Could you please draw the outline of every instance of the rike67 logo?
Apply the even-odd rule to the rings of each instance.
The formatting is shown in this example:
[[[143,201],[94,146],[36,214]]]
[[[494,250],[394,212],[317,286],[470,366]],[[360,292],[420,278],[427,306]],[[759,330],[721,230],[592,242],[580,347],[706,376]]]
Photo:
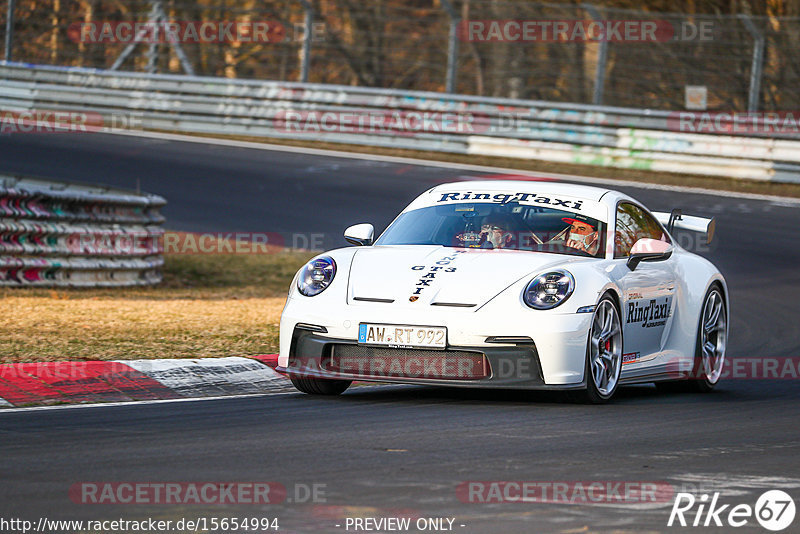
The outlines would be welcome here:
[[[757,500],[754,506],[744,503],[734,505],[728,504],[719,504],[720,492],[715,492],[711,497],[707,494],[702,494],[699,498],[692,494],[681,492],[676,495],[667,525],[671,526],[692,527],[730,527],[737,528],[752,524],[753,519],[762,527],[768,530],[777,532],[785,529],[793,523],[796,511],[794,500],[786,492],[779,490],[771,490],[762,494]]]

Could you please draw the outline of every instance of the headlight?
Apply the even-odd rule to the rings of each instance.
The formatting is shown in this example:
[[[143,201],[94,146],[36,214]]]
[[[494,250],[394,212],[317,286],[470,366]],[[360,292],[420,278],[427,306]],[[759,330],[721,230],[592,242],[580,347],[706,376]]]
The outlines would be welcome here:
[[[306,296],[314,296],[325,290],[331,283],[336,273],[336,265],[333,259],[328,256],[322,256],[312,260],[303,267],[299,274],[297,282],[297,287],[300,293]]]
[[[573,277],[568,271],[562,270],[556,270],[539,275],[534,278],[527,286],[523,293],[523,300],[529,307],[541,310],[550,309],[555,307],[566,301],[573,292],[575,287],[575,282]]]

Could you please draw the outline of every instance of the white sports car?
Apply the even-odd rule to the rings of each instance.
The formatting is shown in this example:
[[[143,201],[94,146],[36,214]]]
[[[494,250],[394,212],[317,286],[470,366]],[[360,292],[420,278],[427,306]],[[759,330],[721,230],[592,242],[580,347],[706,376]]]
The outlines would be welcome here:
[[[620,384],[653,382],[708,391],[718,382],[724,361],[729,314],[727,282],[712,263],[680,247],[670,234],[676,227],[713,236],[713,220],[673,213],[651,213],[633,198],[612,190],[577,185],[524,181],[476,181],[439,185],[418,196],[375,241],[370,223],[348,227],[344,237],[356,246],[330,251],[311,260],[296,274],[281,318],[278,369],[288,374],[299,391],[314,394],[340,394],[355,380],[471,387],[577,390],[591,403],[609,401]]]

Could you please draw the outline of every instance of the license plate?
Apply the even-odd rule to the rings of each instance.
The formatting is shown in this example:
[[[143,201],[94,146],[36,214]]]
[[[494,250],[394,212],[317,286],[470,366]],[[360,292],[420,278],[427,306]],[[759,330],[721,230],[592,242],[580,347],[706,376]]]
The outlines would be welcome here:
[[[386,346],[402,348],[414,347],[419,348],[433,348],[442,349],[446,348],[446,327],[429,327],[402,325],[395,325],[360,323],[359,328],[359,335],[358,342],[361,344]]]

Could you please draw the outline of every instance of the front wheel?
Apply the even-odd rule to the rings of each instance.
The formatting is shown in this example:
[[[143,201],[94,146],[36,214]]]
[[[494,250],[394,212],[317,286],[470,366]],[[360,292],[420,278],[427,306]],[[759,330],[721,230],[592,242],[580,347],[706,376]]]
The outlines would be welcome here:
[[[605,295],[600,301],[595,310],[592,321],[588,343],[585,371],[587,387],[585,394],[585,400],[590,403],[597,404],[608,402],[615,393],[619,383],[622,360],[623,341],[621,317],[614,299],[609,295]]]
[[[350,386],[352,382],[347,380],[324,379],[314,378],[303,378],[290,375],[290,379],[294,386],[300,391],[307,394],[318,395],[338,395],[344,392]]]

